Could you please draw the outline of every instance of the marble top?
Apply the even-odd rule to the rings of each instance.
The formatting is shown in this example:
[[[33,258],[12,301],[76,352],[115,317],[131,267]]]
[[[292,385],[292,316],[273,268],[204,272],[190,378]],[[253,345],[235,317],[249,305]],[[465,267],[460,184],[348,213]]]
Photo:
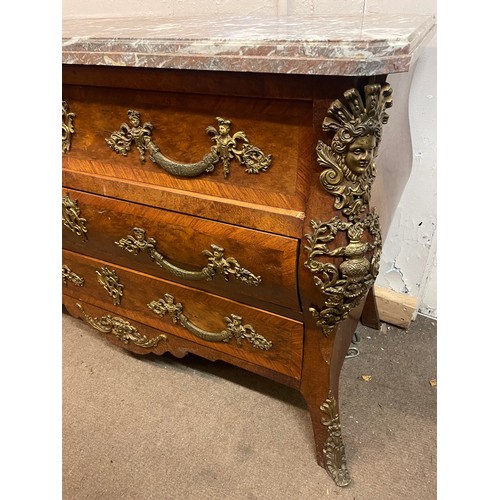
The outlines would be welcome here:
[[[358,76],[403,72],[408,71],[411,64],[418,56],[419,51],[431,37],[435,28],[434,16],[383,14],[362,14],[331,17],[255,17],[249,16],[209,18],[172,18],[144,17],[122,18],[63,18],[62,64],[77,64],[224,71]]]

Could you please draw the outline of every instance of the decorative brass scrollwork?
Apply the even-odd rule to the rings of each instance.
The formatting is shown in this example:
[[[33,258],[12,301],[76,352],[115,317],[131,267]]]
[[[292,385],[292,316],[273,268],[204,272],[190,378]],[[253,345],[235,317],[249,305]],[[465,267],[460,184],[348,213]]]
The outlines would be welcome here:
[[[226,324],[226,329],[220,332],[215,333],[206,331],[193,324],[189,320],[183,313],[183,307],[182,303],[175,303],[174,297],[169,294],[164,294],[164,297],[147,304],[150,310],[158,316],[163,317],[167,314],[169,314],[174,324],[178,323],[196,336],[204,340],[211,342],[228,342],[234,337],[238,346],[241,347],[243,338],[251,343],[253,347],[268,351],[272,346],[272,342],[267,340],[261,335],[256,332],[253,326],[248,324],[244,325],[241,317],[233,314],[223,318]]]
[[[62,280],[65,285],[67,285],[68,281],[75,285],[76,286],[83,286],[85,281],[84,278],[83,278],[79,276],[75,273],[66,265],[62,265]]]
[[[304,265],[314,273],[314,282],[327,297],[325,303],[322,308],[311,307],[310,311],[317,320],[317,325],[322,328],[324,335],[328,336],[339,322],[346,318],[349,312],[360,303],[369,289],[374,283],[378,273],[381,250],[381,234],[377,215],[373,209],[362,221],[355,222],[343,221],[339,218],[335,217],[324,223],[311,220],[313,231],[311,235],[306,235],[307,242],[306,251],[308,257]],[[336,235],[339,231],[346,231],[348,241],[347,245],[330,249],[327,245],[334,240]],[[323,262],[317,259],[322,256],[345,258],[338,266],[329,262]],[[373,243],[362,241],[362,237],[366,230],[373,236]],[[367,254],[374,251],[372,258],[368,261]]]
[[[120,283],[120,281],[116,273],[116,271],[108,269],[107,267],[103,266],[100,271],[98,270],[96,271],[98,283],[105,289],[112,298],[114,305],[119,305],[123,295],[123,291],[124,285]]]
[[[223,173],[226,178],[229,174],[229,164],[232,158],[236,157],[240,164],[246,167],[245,172],[254,174],[267,170],[270,165],[272,160],[271,155],[266,155],[257,147],[250,144],[245,132],[239,131],[231,136],[230,131],[231,121],[220,117],[216,117],[218,124],[218,130],[211,126],[207,127],[206,132],[212,136],[212,140],[215,144],[212,148],[212,152],[216,154],[223,164]],[[241,149],[237,149],[237,140],[242,142]]]
[[[69,107],[66,101],[62,101],[62,153],[68,153],[71,147],[71,141],[72,135],[75,131],[73,121],[75,114],[69,111]]]
[[[161,334],[154,338],[149,339],[144,335],[139,333],[136,328],[127,321],[122,318],[115,316],[107,315],[100,318],[93,318],[85,313],[82,305],[78,303],[75,304],[80,310],[84,319],[94,328],[100,332],[106,334],[110,333],[113,335],[126,345],[130,342],[140,347],[147,348],[156,348],[159,342],[167,340],[167,335]]]
[[[87,233],[86,222],[87,222],[85,218],[80,217],[80,209],[77,201],[70,198],[67,192],[65,196],[62,200],[62,219],[63,225],[79,236],[82,236],[83,240],[87,240]]]
[[[208,264],[200,271],[190,271],[179,268],[171,263],[160,253],[156,249],[156,240],[153,238],[146,238],[145,230],[141,228],[136,227],[132,229],[134,236],[130,235],[115,242],[118,246],[135,255],[142,251],[146,252],[153,261],[173,275],[183,279],[196,281],[203,280],[212,280],[217,273],[221,274],[227,282],[231,276],[247,284],[257,286],[261,281],[261,276],[256,276],[246,269],[243,268],[233,257],[225,258],[224,253],[224,249],[214,244],[211,245],[211,251],[203,249],[202,254],[208,257]]]
[[[324,131],[336,130],[330,147],[319,140],[317,147],[318,163],[327,168],[320,174],[320,181],[327,192],[335,197],[334,208],[341,211],[342,216],[335,216],[327,222],[310,221],[314,233],[305,235],[308,244],[305,248],[307,255],[305,266],[314,273],[314,282],[327,297],[323,307],[311,306],[309,310],[317,320],[317,324],[327,337],[353,308],[359,305],[374,282],[378,273],[382,242],[379,220],[375,210],[369,208],[371,189],[376,170],[374,162],[382,134],[382,125],[388,122],[386,109],[392,106],[392,87],[373,84],[365,86],[365,105],[358,91],[351,89],[343,93],[347,106],[339,100],[333,102],[323,123]],[[333,242],[340,231],[345,232],[347,243],[343,246],[330,248],[329,244]],[[337,264],[317,258],[332,257],[337,258]],[[373,252],[370,260],[369,252]]]
[[[230,172],[229,167],[232,159],[236,158],[241,165],[245,167],[246,173],[259,173],[267,170],[271,164],[272,160],[271,155],[266,155],[258,147],[251,145],[244,131],[238,131],[231,136],[230,131],[231,121],[220,117],[216,118],[218,125],[218,130],[211,126],[206,127],[207,134],[211,135],[214,144],[201,161],[188,164],[174,162],[163,155],[157,145],[151,139],[153,124],[146,122],[141,125],[140,114],[137,110],[128,110],[129,124],[123,122],[118,130],[113,132],[105,141],[112,150],[121,155],[127,156],[133,142],[139,151],[141,164],[146,162],[146,152],[149,154],[151,161],[167,172],[174,176],[187,177],[195,177],[205,172],[213,172],[218,161],[222,161],[224,177],[228,176]]]
[[[328,435],[323,452],[326,469],[337,485],[342,487],[350,484],[351,480],[350,474],[347,467],[344,445],[342,439],[339,415],[338,404],[331,392],[329,392],[327,400],[320,406],[320,410],[326,414],[328,418],[322,418],[321,423],[328,428]]]
[[[336,131],[329,147],[320,140],[316,148],[319,164],[325,168],[320,177],[320,181],[325,190],[335,197],[334,208],[341,211],[350,220],[354,220],[361,216],[367,209],[376,172],[375,161],[382,133],[382,125],[387,123],[389,117],[385,110],[392,106],[392,88],[388,85],[371,84],[365,86],[366,107],[357,89],[350,89],[344,93],[348,108],[338,99],[331,104],[323,123],[323,131]]]

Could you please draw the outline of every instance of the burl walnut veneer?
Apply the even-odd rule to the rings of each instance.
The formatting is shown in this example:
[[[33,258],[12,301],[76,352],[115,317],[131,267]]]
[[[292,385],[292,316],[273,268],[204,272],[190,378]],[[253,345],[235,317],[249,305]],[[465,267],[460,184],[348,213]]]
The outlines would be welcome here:
[[[382,243],[412,166],[407,111],[412,66],[420,49],[433,32],[433,18],[369,15],[318,19],[271,18],[181,19],[113,19],[65,20],[63,30],[63,105],[62,110],[63,192],[63,302],[70,314],[80,317],[114,343],[139,354],[171,352],[180,358],[190,352],[212,360],[220,359],[299,390],[307,403],[312,420],[318,461],[341,487],[350,483],[340,428],[338,400],[340,371],[359,319],[375,327],[379,323],[372,288],[377,275]]]

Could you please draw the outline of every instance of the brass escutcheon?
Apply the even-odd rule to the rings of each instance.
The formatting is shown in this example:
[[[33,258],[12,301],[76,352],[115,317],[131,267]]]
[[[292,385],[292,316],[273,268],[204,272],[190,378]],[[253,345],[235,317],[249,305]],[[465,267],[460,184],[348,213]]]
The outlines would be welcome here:
[[[83,278],[79,276],[75,273],[66,265],[62,265],[62,280],[65,285],[67,285],[70,281],[73,285],[78,286],[83,286],[85,281],[84,278]]]
[[[116,273],[116,271],[108,269],[105,265],[100,270],[96,270],[97,278],[98,283],[105,289],[112,298],[114,305],[119,305],[123,295],[123,291],[124,285],[120,283],[120,281]]]
[[[77,200],[72,200],[67,192],[65,196],[62,200],[62,219],[63,225],[74,233],[81,237],[85,240],[87,240],[87,236],[86,219],[80,216],[80,209]]]

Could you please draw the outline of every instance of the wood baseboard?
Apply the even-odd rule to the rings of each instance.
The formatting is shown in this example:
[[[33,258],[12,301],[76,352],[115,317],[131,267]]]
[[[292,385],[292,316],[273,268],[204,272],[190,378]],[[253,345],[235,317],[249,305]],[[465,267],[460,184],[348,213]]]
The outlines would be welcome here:
[[[382,287],[374,286],[374,291],[377,307],[381,321],[406,329],[410,326],[412,320],[417,307],[417,298],[404,294],[398,293]]]

